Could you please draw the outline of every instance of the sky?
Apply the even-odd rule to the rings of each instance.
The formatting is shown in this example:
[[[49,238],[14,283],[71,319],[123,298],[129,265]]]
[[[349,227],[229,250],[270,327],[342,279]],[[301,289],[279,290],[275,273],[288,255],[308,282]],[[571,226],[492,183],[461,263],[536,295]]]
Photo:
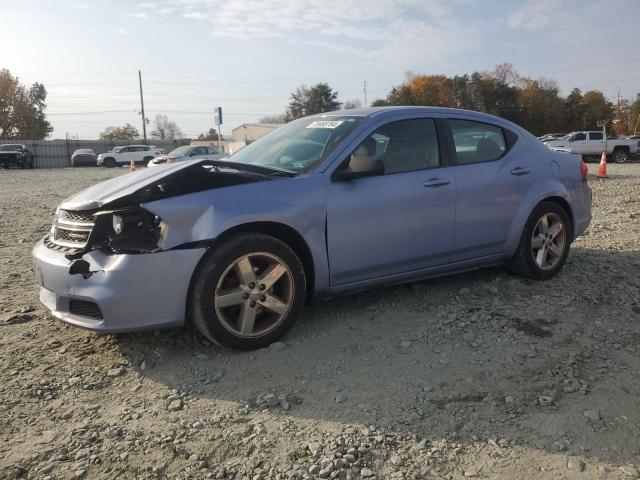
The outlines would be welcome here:
[[[637,47],[640,2],[636,0],[614,0],[604,3],[593,0],[160,0],[150,1],[120,0],[70,1],[0,0],[0,69],[7,68],[24,83],[43,82],[48,92],[47,115],[54,128],[51,138],[78,137],[82,139],[96,138],[107,127],[131,123],[142,131],[137,71],[141,69],[146,117],[152,120],[159,113],[175,120],[185,135],[194,137],[214,126],[214,107],[223,106],[222,134],[229,134],[237,125],[284,112],[294,88],[326,81],[338,93],[341,101],[357,99],[364,103],[363,81],[367,81],[367,101],[385,97],[392,87],[404,82],[406,72],[453,75],[490,70],[498,63],[509,62],[523,75],[555,79],[564,95],[574,87],[602,90],[611,101],[620,95],[633,100],[640,91],[640,51]]]

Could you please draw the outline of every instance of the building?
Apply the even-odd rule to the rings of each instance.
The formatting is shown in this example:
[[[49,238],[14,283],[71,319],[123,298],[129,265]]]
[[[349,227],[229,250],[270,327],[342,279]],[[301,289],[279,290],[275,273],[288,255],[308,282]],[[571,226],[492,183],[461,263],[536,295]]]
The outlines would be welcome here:
[[[232,130],[232,139],[230,144],[229,142],[229,152],[232,153],[249,144],[266,134],[281,126],[283,124],[259,123],[245,123]]]

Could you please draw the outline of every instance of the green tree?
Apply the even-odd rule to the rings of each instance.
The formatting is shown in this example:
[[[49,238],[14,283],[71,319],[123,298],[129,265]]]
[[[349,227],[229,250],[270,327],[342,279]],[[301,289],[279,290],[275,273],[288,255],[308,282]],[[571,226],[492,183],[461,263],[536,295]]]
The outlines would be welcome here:
[[[632,133],[636,133],[640,132],[640,94],[637,94],[637,100],[631,104],[630,109],[630,129]]]
[[[298,87],[291,95],[291,100],[286,112],[286,116],[288,121],[304,117],[310,115],[332,111],[340,109],[341,103],[337,100],[338,96],[338,92],[333,91],[327,83],[319,83],[310,87],[302,86]]]
[[[518,104],[520,108],[519,120],[521,125],[534,134],[539,135],[550,132],[556,132],[562,129],[566,124],[565,113],[565,103],[562,98],[558,95],[559,91],[558,87],[556,83],[545,79],[535,80],[524,77],[519,79],[518,100]]]
[[[101,138],[107,140],[132,140],[141,137],[138,131],[135,127],[128,123],[123,126],[119,127],[107,127],[100,135]]]
[[[0,70],[0,138],[11,139],[26,139],[35,140],[45,138],[53,129],[51,125],[46,119],[45,113],[47,92],[43,84],[37,83],[28,88],[20,84],[18,77],[12,76],[8,69]]]

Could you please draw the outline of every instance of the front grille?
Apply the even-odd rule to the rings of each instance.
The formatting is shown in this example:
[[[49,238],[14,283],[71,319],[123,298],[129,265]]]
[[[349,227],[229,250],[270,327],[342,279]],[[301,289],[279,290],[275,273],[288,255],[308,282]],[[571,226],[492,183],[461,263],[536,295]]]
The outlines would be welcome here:
[[[76,211],[62,210],[60,215],[64,215],[64,218],[72,222],[93,223],[93,216],[95,211],[91,210],[83,211]],[[61,213],[64,212],[64,214]]]
[[[70,254],[79,251],[79,249],[60,245],[56,244],[51,240],[50,235],[47,235],[44,239],[44,245],[48,248],[55,251],[67,254],[68,253]]]
[[[50,237],[50,241],[56,245],[69,248],[80,249],[85,246],[94,225],[93,218],[94,211],[78,211],[60,210],[55,220]]]
[[[99,306],[94,302],[89,301],[74,299],[69,300],[69,309],[70,313],[80,316],[100,320],[103,318]]]

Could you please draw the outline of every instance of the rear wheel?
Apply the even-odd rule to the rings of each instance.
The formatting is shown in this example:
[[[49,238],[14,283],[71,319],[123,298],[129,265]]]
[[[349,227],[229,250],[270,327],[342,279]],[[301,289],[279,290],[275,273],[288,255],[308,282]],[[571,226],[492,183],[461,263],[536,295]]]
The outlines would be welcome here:
[[[623,150],[619,149],[621,150],[615,150],[612,155],[612,160],[617,163],[623,163],[627,162],[629,158],[629,154],[627,151]]]
[[[144,166],[147,166],[149,162],[154,158],[152,157],[145,157],[142,162]]]
[[[193,279],[189,302],[191,318],[198,329],[206,338],[218,344],[235,349],[249,350],[267,346],[282,336],[292,325],[304,305],[306,285],[303,267],[299,259],[290,247],[276,238],[261,234],[242,234],[230,238],[207,254],[199,266]]]
[[[515,273],[523,276],[540,280],[545,280],[553,277],[560,271],[565,262],[569,252],[571,237],[571,228],[568,215],[564,208],[553,202],[543,201],[532,212],[526,224],[516,253],[509,263],[510,269]]]
[[[29,164],[28,168],[31,169],[35,168],[34,167],[34,159],[32,158],[29,159]]]
[[[108,168],[112,168],[116,166],[116,163],[114,158],[110,157],[103,159],[103,165]]]

